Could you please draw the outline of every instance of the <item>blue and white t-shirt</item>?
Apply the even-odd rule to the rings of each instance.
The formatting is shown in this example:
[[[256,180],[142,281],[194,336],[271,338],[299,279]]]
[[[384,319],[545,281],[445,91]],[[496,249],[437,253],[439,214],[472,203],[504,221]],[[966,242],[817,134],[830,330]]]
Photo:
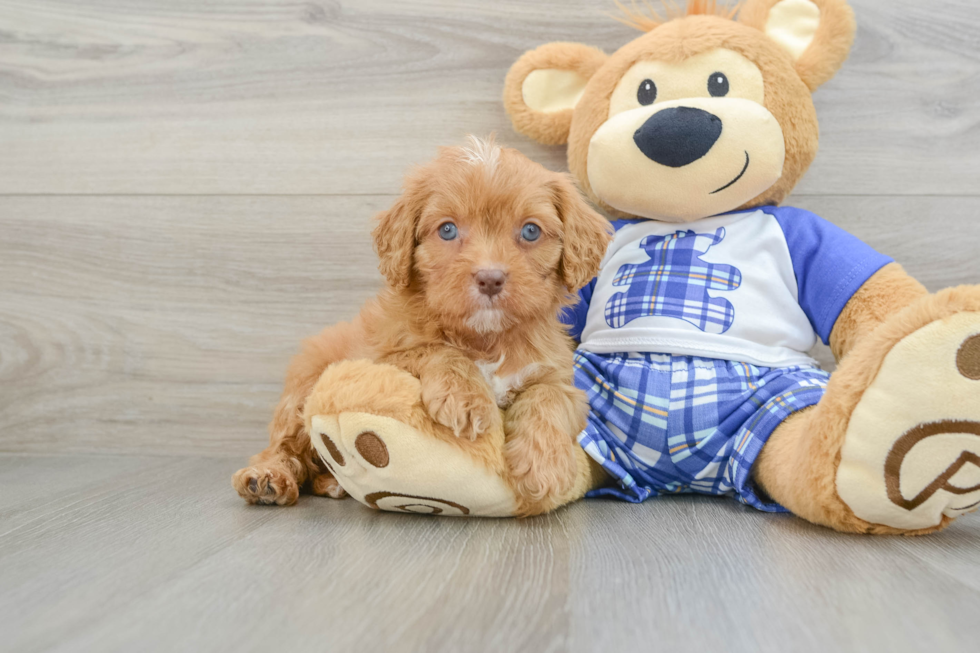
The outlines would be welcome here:
[[[765,207],[745,212],[726,214],[683,224],[641,220],[624,220],[614,223],[617,230],[597,278],[580,292],[582,302],[562,315],[583,350],[599,353],[653,352],[730,360],[770,367],[816,364],[807,354],[819,337],[826,343],[844,305],[872,274],[892,260],[843,230],[809,212],[792,208]]]

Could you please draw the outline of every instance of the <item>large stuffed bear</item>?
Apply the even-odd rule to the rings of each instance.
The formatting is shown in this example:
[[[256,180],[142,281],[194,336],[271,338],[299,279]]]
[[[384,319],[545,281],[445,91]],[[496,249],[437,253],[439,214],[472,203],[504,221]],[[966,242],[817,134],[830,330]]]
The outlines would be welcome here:
[[[639,502],[651,496],[683,492],[728,495],[763,511],[785,511],[844,532],[919,533],[935,531],[980,505],[980,287],[959,287],[931,295],[896,263],[814,214],[779,205],[803,176],[818,150],[818,124],[810,93],[831,78],[848,55],[856,25],[844,0],[746,0],[737,19],[713,2],[690,1],[685,14],[666,20],[627,11],[625,19],[645,33],[610,56],[586,45],[553,42],[527,53],[514,64],[505,82],[505,106],[517,130],[544,144],[568,144],[568,167],[592,200],[615,218],[616,234],[598,275],[565,318],[580,345],[575,358],[576,384],[590,395],[588,427],[578,435],[580,480],[570,495],[554,498],[552,508],[590,493]],[[306,406],[307,426],[318,451],[348,492],[374,508],[446,514],[509,515],[517,510],[502,459],[503,433],[493,434],[473,449],[434,431],[418,400],[418,381],[401,371],[364,362],[347,362],[328,368]],[[832,376],[820,370],[807,354],[818,338],[829,344],[840,365]],[[358,379],[388,377],[391,388],[384,398],[357,393]]]

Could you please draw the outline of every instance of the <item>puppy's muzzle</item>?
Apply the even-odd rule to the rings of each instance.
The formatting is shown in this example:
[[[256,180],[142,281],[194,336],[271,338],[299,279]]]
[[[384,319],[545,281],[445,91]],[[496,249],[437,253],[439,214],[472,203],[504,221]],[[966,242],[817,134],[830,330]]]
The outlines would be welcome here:
[[[502,291],[506,281],[507,276],[502,270],[480,270],[474,274],[474,281],[480,293],[492,298],[497,295]]]
[[[684,167],[704,157],[719,139],[723,130],[722,120],[717,116],[704,110],[692,107],[674,107],[659,111],[646,120],[634,134],[633,139],[636,145],[646,157],[659,164],[673,168]]]

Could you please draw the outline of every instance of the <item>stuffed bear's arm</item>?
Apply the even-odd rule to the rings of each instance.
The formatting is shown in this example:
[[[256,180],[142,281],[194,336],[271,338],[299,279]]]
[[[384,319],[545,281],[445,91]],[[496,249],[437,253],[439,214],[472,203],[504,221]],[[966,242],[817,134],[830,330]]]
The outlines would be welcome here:
[[[870,333],[880,324],[921,297],[929,294],[924,286],[905,272],[898,263],[889,263],[872,275],[857,291],[847,303],[835,322],[830,337],[830,348],[838,361],[855,347],[861,338]]]

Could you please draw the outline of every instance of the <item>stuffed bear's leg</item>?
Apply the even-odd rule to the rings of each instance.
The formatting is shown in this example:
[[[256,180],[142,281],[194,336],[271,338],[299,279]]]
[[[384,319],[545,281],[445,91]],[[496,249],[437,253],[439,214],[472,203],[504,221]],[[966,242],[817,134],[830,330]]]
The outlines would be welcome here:
[[[324,372],[306,401],[305,424],[318,455],[353,498],[375,509],[445,515],[508,516],[524,512],[509,475],[504,453],[504,432],[499,426],[473,440],[457,437],[452,430],[433,421],[422,404],[420,380],[399,368],[364,360],[335,363]],[[605,476],[580,448],[575,449],[575,482],[566,495],[558,498],[550,508],[581,497]]]
[[[820,404],[792,416],[773,433],[754,467],[755,480],[776,501],[804,519],[843,531],[882,534],[894,533],[917,534],[940,530],[955,518],[980,506],[980,288],[960,287],[922,298],[874,330],[842,359]]]

